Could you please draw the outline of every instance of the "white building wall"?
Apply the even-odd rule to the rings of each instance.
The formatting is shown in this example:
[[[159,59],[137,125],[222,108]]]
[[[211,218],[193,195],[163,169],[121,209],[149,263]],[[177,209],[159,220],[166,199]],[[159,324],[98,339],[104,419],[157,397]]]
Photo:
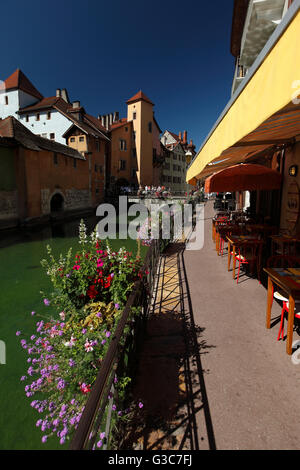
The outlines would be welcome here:
[[[17,90],[11,90],[13,91],[4,92],[0,94],[0,118],[4,119],[9,116],[13,116],[18,119],[18,115],[16,114],[19,108],[19,91]],[[6,95],[8,98],[8,105],[5,104],[5,99]]]
[[[28,122],[26,122],[26,115],[20,116],[20,120],[23,125],[27,127],[30,131],[34,133],[42,136],[46,138],[50,139],[50,133],[55,133],[55,141],[66,145],[66,140],[62,136],[70,127],[73,122],[58,111],[54,110],[51,110],[51,119],[47,119],[47,115],[48,111],[39,111],[40,117],[39,122],[36,119],[37,112],[28,113]]]

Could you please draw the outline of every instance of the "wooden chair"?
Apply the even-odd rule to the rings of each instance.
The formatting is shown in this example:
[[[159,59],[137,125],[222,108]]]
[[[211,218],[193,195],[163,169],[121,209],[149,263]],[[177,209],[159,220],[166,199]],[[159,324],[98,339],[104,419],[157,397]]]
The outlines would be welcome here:
[[[300,258],[295,256],[279,255],[275,255],[270,257],[267,261],[267,268],[300,268]],[[280,292],[280,290],[274,291],[274,285],[273,287],[273,298],[282,302],[283,302],[283,305],[281,313],[281,317],[280,326],[278,334],[277,341],[279,341],[281,336],[283,341],[284,338],[284,320],[285,314],[288,314],[289,310],[289,299],[287,298],[285,293]],[[295,312],[295,317],[300,320],[300,304],[299,306],[300,301],[296,301]]]
[[[256,266],[257,277],[258,277],[260,283],[260,265],[261,253],[263,241],[259,240],[247,240],[239,245],[238,250],[238,254],[236,254],[235,258],[238,263],[238,268],[237,283],[239,282],[240,272],[241,266],[245,265],[249,265],[250,269],[250,273],[253,274],[254,266]]]

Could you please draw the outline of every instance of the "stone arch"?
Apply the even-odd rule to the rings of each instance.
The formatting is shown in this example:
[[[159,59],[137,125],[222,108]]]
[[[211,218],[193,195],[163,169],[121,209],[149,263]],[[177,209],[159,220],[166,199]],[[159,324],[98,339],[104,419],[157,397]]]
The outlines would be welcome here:
[[[50,213],[61,212],[64,210],[64,206],[65,200],[63,193],[59,191],[56,191],[50,198]]]

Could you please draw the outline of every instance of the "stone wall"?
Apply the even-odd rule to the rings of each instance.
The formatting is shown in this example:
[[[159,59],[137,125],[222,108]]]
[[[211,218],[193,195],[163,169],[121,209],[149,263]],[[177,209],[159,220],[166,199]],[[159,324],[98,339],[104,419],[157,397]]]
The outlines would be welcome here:
[[[43,215],[50,214],[50,202],[52,197],[57,193],[61,194],[64,200],[63,209],[67,211],[70,210],[83,209],[91,207],[91,203],[90,194],[89,190],[68,189],[64,191],[58,190],[51,194],[49,188],[45,188],[41,190],[41,211]]]
[[[14,218],[18,216],[17,194],[17,191],[0,191],[0,220],[12,218]]]

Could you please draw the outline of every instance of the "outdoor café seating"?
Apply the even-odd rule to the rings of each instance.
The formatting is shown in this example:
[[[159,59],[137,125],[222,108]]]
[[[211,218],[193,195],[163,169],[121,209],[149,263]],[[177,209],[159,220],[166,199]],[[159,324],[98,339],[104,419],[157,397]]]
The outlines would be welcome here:
[[[283,255],[276,255],[270,257],[267,262],[267,268],[274,268],[283,270],[287,269],[291,270],[291,272],[295,271],[296,273],[300,271],[300,259],[299,257]],[[282,308],[280,320],[280,326],[278,334],[277,341],[284,338],[284,321],[285,317],[289,312],[289,298],[286,293],[286,292],[279,288],[274,293],[274,284],[272,287],[272,297],[278,301],[282,302]],[[295,310],[294,317],[300,320],[300,299],[295,301]]]

